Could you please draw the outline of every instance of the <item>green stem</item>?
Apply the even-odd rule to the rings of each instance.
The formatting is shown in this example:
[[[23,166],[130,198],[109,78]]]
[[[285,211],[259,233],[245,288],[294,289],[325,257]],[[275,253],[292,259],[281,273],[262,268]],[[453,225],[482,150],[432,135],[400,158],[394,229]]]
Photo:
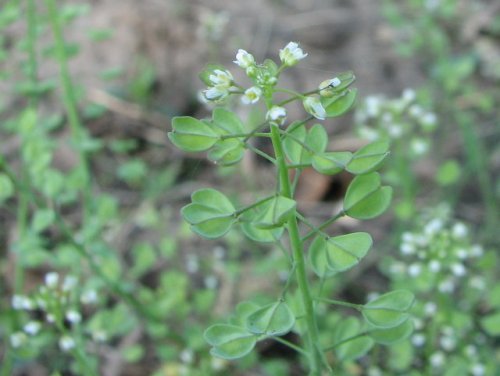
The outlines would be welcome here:
[[[287,346],[306,357],[309,357],[309,353],[300,347],[282,338],[278,337],[271,337],[275,340]]]
[[[306,322],[307,331],[306,335],[308,347],[310,352],[309,357],[311,376],[320,376],[323,366],[322,359],[322,355],[317,347],[319,340],[318,330],[310,288],[305,265],[305,259],[296,216],[292,215],[288,221],[288,230],[292,253],[296,270],[296,276],[305,312],[304,318]],[[291,188],[281,140],[279,127],[275,125],[271,125],[271,131],[272,141],[278,168],[280,185],[280,191],[281,195],[288,198],[292,198]]]
[[[62,100],[64,104],[68,118],[69,123],[72,133],[73,140],[78,146],[84,137],[84,128],[79,117],[77,105],[78,102],[75,93],[76,92],[69,72],[67,51],[59,15],[57,9],[56,0],[45,0],[47,8],[48,17],[53,33],[57,59],[59,66],[60,79],[63,91]],[[90,210],[90,204],[92,201],[91,183],[89,171],[89,163],[87,153],[79,147],[80,167],[84,175],[85,187],[83,191],[84,201],[83,205],[84,209],[84,218],[88,219],[91,215]]]
[[[331,299],[330,299],[318,297],[314,299],[317,301],[320,301],[326,303],[337,305],[344,306],[344,307],[353,308],[359,311],[361,311],[363,307],[362,305],[347,302]]]

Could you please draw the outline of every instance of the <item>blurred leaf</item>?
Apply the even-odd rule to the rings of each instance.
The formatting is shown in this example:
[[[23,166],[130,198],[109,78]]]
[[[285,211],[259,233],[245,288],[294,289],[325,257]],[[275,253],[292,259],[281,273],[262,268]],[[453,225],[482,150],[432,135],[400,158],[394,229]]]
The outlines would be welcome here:
[[[364,305],[362,309],[362,313],[367,322],[378,328],[392,328],[401,324],[409,318],[409,314],[408,312],[414,302],[414,295],[410,292],[406,290],[396,290],[382,295]]]
[[[277,336],[283,335],[291,330],[295,322],[295,317],[287,305],[284,301],[279,301],[263,307],[250,314],[246,319],[246,328],[252,333],[260,335]]]
[[[256,336],[241,327],[225,324],[218,324],[210,326],[205,332],[204,335],[205,340],[212,346],[210,353],[214,356],[229,360],[243,357],[252,351],[256,343]]]

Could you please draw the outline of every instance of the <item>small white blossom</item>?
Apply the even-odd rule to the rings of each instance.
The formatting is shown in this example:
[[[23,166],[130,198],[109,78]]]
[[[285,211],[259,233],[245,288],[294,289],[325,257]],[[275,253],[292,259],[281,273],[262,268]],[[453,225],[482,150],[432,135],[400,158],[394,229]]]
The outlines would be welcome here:
[[[341,80],[337,77],[333,77],[335,78],[325,80],[320,83],[318,87],[319,93],[322,96],[329,97],[334,95],[335,91],[331,89],[339,87],[341,84]]]
[[[390,265],[390,272],[394,274],[401,274],[405,273],[406,269],[406,267],[404,263],[399,262],[395,262]]]
[[[54,288],[57,286],[59,279],[59,274],[55,272],[50,272],[45,275],[45,284],[50,288]]]
[[[239,49],[236,55],[236,60],[233,62],[242,68],[246,69],[255,65],[255,60],[253,56],[253,55],[242,49]]]
[[[218,101],[223,99],[229,95],[229,92],[227,88],[218,86],[215,86],[203,91],[203,95],[207,101]]]
[[[107,334],[105,331],[101,330],[93,330],[91,333],[92,339],[97,342],[103,342],[107,340]]]
[[[426,153],[429,149],[429,145],[427,141],[423,139],[419,138],[418,138],[411,140],[411,146],[410,144],[411,149],[415,155],[420,156]]]
[[[414,242],[415,238],[414,234],[410,232],[404,232],[402,235],[402,241],[405,242],[410,243]]]
[[[80,313],[74,310],[70,310],[68,311],[67,311],[65,316],[68,321],[73,324],[75,324],[81,322],[81,318],[82,318]]]
[[[192,274],[195,273],[199,270],[199,260],[197,255],[193,254],[189,254],[187,257],[186,262],[186,270],[190,273]]]
[[[445,361],[445,357],[443,353],[441,352],[437,352],[433,354],[432,354],[430,358],[430,362],[432,366],[437,367],[437,368],[442,366],[443,365]]]
[[[370,96],[365,99],[366,109],[366,111],[369,117],[377,117],[379,113],[381,104],[381,99],[378,97],[374,96]]]
[[[326,116],[326,111],[320,101],[319,98],[315,97],[307,96],[303,101],[303,105],[305,110],[316,118],[322,120],[324,120]]]
[[[478,257],[482,256],[484,252],[483,249],[480,245],[473,245],[470,252],[472,257]]]
[[[11,301],[12,308],[16,310],[20,310],[24,309],[25,310],[29,310],[33,309],[34,305],[32,300],[29,298],[23,295],[13,295]]]
[[[466,269],[464,265],[460,263],[455,263],[451,265],[451,270],[454,275],[458,277],[461,277],[465,275],[466,273]]]
[[[454,283],[451,279],[447,279],[443,281],[438,285],[438,290],[443,293],[449,293],[453,292],[455,288],[455,284]]]
[[[244,94],[241,98],[242,103],[247,104],[254,104],[258,102],[262,94],[262,90],[258,87],[255,86],[245,90]]]
[[[431,260],[428,265],[430,271],[435,272],[439,272],[441,269],[441,263],[437,260]]]
[[[399,124],[394,124],[389,124],[387,127],[388,134],[393,138],[397,138],[401,137],[403,133],[403,129],[401,125]]]
[[[468,232],[467,226],[464,223],[458,222],[456,223],[455,223],[452,229],[452,231],[453,237],[458,238],[463,238],[467,236]]]
[[[486,371],[485,367],[483,364],[477,363],[471,367],[471,372],[473,376],[481,376],[485,375]]]
[[[92,289],[91,289],[83,292],[80,297],[80,300],[82,304],[91,304],[96,302],[97,300],[97,294],[96,290]]]
[[[457,248],[455,252],[458,258],[461,259],[466,259],[468,256],[468,251],[466,249],[462,248]]]
[[[449,352],[453,350],[456,346],[456,341],[454,338],[446,336],[440,338],[440,344],[443,349]]]
[[[21,332],[17,332],[10,335],[10,342],[12,347],[14,348],[18,348],[20,347],[27,342],[28,338],[25,333]]]
[[[440,231],[441,230],[443,226],[443,222],[441,219],[437,218],[436,218],[427,223],[427,224],[424,229],[424,233],[427,235],[433,235]]]
[[[217,278],[213,275],[208,275],[210,276],[205,277],[204,282],[205,286],[209,289],[216,289],[218,284],[218,282]]]
[[[76,344],[73,338],[68,336],[64,336],[59,339],[59,346],[61,350],[65,352],[69,351],[74,348]]]
[[[422,123],[423,123],[428,126],[431,126],[436,124],[437,120],[437,118],[435,114],[431,112],[426,112],[421,118]]]
[[[475,357],[477,354],[477,348],[473,345],[467,345],[465,348],[465,352],[468,357]]]
[[[418,318],[413,318],[413,321],[415,330],[421,330],[424,326],[424,321]]]
[[[69,291],[73,289],[77,284],[78,283],[78,279],[74,276],[69,275],[65,277],[62,288],[63,291]]]
[[[184,349],[180,354],[179,356],[182,362],[187,364],[192,363],[194,358],[193,351],[189,349]]]
[[[416,333],[411,337],[411,341],[414,346],[419,347],[423,346],[425,344],[426,340],[425,336],[421,333]]]
[[[54,323],[56,320],[55,316],[52,314],[50,313],[46,315],[46,318],[47,322],[52,323]]]
[[[405,255],[410,255],[415,253],[416,249],[414,245],[410,243],[402,243],[400,247],[400,252]]]
[[[437,305],[433,302],[427,302],[424,307],[424,312],[426,316],[431,316],[437,312]]]
[[[35,335],[40,331],[41,327],[41,323],[37,321],[29,321],[23,328],[24,332],[25,332],[30,335]]]
[[[287,114],[285,108],[278,106],[274,106],[267,112],[266,116],[266,120],[279,126],[284,124]]]
[[[418,105],[412,105],[409,109],[408,113],[409,113],[412,117],[419,118],[424,114],[424,111],[422,107]]]
[[[304,59],[308,54],[303,52],[303,51],[296,42],[289,42],[285,47],[285,48],[280,50],[279,55],[281,62],[286,66],[292,66],[296,64],[300,60]]]
[[[404,90],[402,94],[402,99],[407,103],[411,102],[416,99],[416,94],[414,90],[409,88],[408,88]]]
[[[215,69],[212,74],[209,75],[209,79],[212,84],[212,86],[215,86],[228,89],[232,86],[233,80],[234,80],[232,75],[229,71],[225,70]]]
[[[408,274],[413,277],[415,277],[421,274],[422,268],[421,264],[415,263],[413,264],[411,264],[408,268]]]

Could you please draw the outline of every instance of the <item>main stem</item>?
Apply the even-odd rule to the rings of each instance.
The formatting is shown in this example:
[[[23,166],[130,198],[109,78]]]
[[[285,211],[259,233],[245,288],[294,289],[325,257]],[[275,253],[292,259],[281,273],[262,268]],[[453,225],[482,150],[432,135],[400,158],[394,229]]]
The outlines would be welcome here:
[[[318,342],[318,329],[308,280],[306,270],[302,244],[301,240],[296,216],[292,216],[288,221],[288,230],[298,285],[301,294],[303,305],[305,309],[305,318],[307,330],[306,335],[306,339],[309,350],[310,376],[320,376],[322,367],[322,357],[317,346]],[[292,198],[292,193],[289,179],[288,170],[285,160],[278,126],[271,124],[271,137],[279,172],[280,190],[281,195],[288,198]]]

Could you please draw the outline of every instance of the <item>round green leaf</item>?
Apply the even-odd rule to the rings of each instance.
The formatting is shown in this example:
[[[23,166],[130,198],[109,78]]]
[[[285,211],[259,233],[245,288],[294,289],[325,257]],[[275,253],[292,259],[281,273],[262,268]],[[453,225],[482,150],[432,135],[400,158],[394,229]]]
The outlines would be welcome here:
[[[368,174],[360,175],[354,178],[347,190],[344,200],[344,211],[351,217],[359,219],[368,219],[376,217],[386,210],[390,203],[392,196],[392,188],[388,187],[381,187],[380,174],[373,172]]]
[[[308,252],[309,256],[309,260],[311,264],[313,270],[316,275],[321,278],[327,278],[332,276],[336,274],[336,271],[329,268],[326,249],[326,239],[322,237],[318,237],[312,242]]]
[[[250,239],[258,242],[269,243],[274,242],[280,239],[284,231],[284,227],[280,227],[268,229],[264,229],[256,226],[256,224],[252,222],[244,222],[241,226],[244,234]]]
[[[6,174],[0,173],[0,204],[4,201],[10,198],[14,193],[14,186],[11,180]]]
[[[389,153],[388,151],[389,147],[389,142],[386,140],[379,140],[365,146],[360,149],[353,155],[352,160],[348,164],[346,170],[353,174],[364,174],[372,171],[378,168],[383,161]]]
[[[204,237],[212,239],[222,236],[229,231],[236,219],[234,215],[235,208],[226,196],[214,189],[207,188],[196,191],[192,195],[192,203],[184,207],[181,212],[185,220],[190,223],[192,230]]]
[[[307,130],[304,124],[294,128],[293,124],[289,126],[294,130],[288,132],[285,136],[283,143],[284,152],[291,163],[296,164],[310,164],[311,153],[303,147],[306,145]]]
[[[229,360],[240,358],[251,352],[256,343],[256,336],[241,327],[227,324],[218,324],[210,326],[205,332],[204,335],[205,340],[212,346],[211,353],[214,356]]]
[[[295,322],[295,318],[292,312],[285,302],[279,300],[278,302],[262,307],[248,316],[246,320],[246,326],[249,331],[255,334],[261,335],[276,336],[284,335],[291,330]]]
[[[406,320],[401,324],[392,328],[384,329],[376,329],[369,332],[370,337],[374,339],[378,343],[385,345],[390,345],[396,343],[405,339],[409,337],[412,333],[414,328],[411,320]]]
[[[366,354],[371,349],[374,344],[374,340],[367,336],[356,337],[360,332],[361,326],[359,320],[354,317],[350,317],[341,321],[335,328],[333,336],[335,344],[339,344],[335,348],[336,353],[340,360],[345,361],[352,361]],[[350,341],[349,338],[353,338]]]
[[[306,143],[308,147],[312,150],[314,154],[321,153],[325,151],[328,145],[328,135],[324,127],[320,124],[315,124],[310,130],[306,138]]]
[[[214,146],[208,153],[208,159],[218,164],[225,166],[231,165],[236,163],[240,161],[243,157],[245,149],[244,144],[240,141],[236,139],[225,139],[217,142]]]
[[[346,165],[348,164],[352,157],[352,153],[348,152],[326,152],[321,154],[315,154],[312,158],[312,167],[317,171],[322,174],[329,175],[333,175],[338,173],[345,169]]]
[[[332,97],[322,97],[321,102],[326,111],[326,117],[337,117],[342,115],[352,108],[355,101],[357,93],[357,89],[350,89]]]
[[[238,116],[234,113],[226,109],[222,108],[217,108],[213,110],[212,120],[212,124],[220,130],[222,134],[243,134],[245,130],[243,125],[241,121]]]
[[[239,303],[236,307],[235,312],[229,320],[230,324],[238,326],[243,327],[245,326],[246,320],[250,315],[256,311],[261,308],[259,305],[251,301],[246,301]]]
[[[196,152],[208,150],[218,141],[219,135],[215,132],[204,122],[194,118],[186,116],[181,117],[173,117],[172,124],[173,131],[168,133],[168,136],[172,143],[182,150],[189,152]]]
[[[362,313],[367,322],[377,328],[392,328],[401,324],[409,318],[409,314],[408,312],[414,302],[414,296],[411,292],[404,290],[396,290],[382,295],[366,304],[362,308]]]
[[[294,212],[296,207],[296,202],[289,198],[282,196],[276,196],[267,203],[266,207],[261,214],[256,217],[254,221],[256,227],[266,229],[270,229],[282,226]]]

